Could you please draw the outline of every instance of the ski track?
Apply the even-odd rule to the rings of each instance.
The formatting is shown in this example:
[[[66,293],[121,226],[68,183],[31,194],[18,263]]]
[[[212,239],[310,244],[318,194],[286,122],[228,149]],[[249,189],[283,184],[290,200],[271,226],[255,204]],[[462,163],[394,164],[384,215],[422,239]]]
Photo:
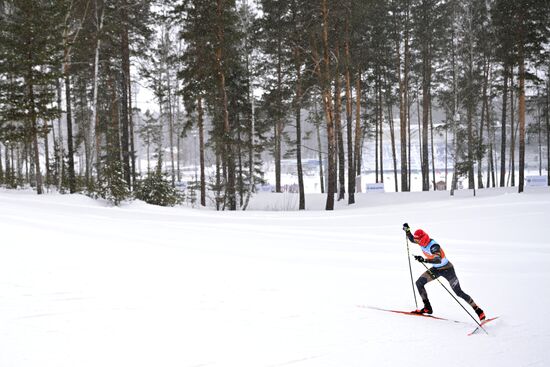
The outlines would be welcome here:
[[[41,197],[28,193],[0,190],[0,231],[6,239],[0,242],[0,367],[95,367],[292,366],[307,367],[422,366],[440,364],[443,357],[446,366],[546,366],[550,364],[550,294],[546,286],[550,281],[550,244],[546,232],[550,210],[550,193],[493,195],[475,198],[450,198],[428,193],[413,193],[409,200],[404,195],[358,196],[358,206],[329,213],[322,211],[290,212],[222,212],[176,208],[159,208],[136,202],[115,209],[81,196],[48,194]],[[436,316],[465,321],[464,325],[358,308],[358,304],[405,310],[414,309],[405,238],[400,225],[404,222],[423,228],[441,243],[456,268],[463,289],[484,308],[488,316],[501,316],[487,325],[488,335],[466,336],[476,327],[474,323],[436,281],[426,285]],[[412,261],[414,280],[426,269]],[[438,352],[425,353],[426,343],[433,343]],[[410,253],[419,253],[418,246],[409,242]]]

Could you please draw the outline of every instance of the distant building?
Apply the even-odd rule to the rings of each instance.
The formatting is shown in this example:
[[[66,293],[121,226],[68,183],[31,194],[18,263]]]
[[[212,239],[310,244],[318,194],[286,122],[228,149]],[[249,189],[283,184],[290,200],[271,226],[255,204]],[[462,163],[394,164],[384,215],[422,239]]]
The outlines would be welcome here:
[[[439,191],[445,191],[447,189],[446,186],[446,182],[441,180],[441,181],[436,182],[436,190]]]

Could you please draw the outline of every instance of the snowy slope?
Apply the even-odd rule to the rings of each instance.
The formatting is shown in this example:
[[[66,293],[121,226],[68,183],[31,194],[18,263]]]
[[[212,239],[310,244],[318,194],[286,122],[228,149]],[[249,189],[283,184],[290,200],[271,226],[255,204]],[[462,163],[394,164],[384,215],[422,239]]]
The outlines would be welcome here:
[[[549,366],[550,360],[550,242],[548,235],[550,212],[550,191],[541,190],[518,194],[496,192],[476,197],[445,197],[438,193],[388,194],[358,197],[358,206],[335,211],[279,212],[253,211],[229,213],[181,208],[160,208],[136,202],[115,209],[82,196],[38,195],[24,191],[0,191],[0,367],[91,367],[298,366],[302,367],[403,366]],[[463,289],[483,307],[488,315],[498,315],[502,318],[486,327],[490,335],[465,336],[474,328],[473,322],[436,281],[427,286],[436,315],[464,321],[460,324],[382,312],[358,306],[373,306],[408,310],[414,308],[404,235],[400,225],[406,220],[414,228],[422,227],[443,245],[448,257],[455,265]],[[412,263],[415,279],[424,270],[420,264]]]

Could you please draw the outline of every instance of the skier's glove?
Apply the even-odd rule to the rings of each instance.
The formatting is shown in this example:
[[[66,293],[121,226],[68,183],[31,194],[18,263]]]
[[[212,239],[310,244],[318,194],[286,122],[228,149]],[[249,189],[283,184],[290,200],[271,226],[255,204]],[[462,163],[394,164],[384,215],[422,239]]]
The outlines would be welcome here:
[[[404,223],[403,225],[403,229],[405,232],[409,232],[410,231],[410,227],[409,227],[408,223]]]
[[[425,261],[425,260],[422,256],[416,255],[414,256],[415,260],[417,260],[419,262],[424,263]]]

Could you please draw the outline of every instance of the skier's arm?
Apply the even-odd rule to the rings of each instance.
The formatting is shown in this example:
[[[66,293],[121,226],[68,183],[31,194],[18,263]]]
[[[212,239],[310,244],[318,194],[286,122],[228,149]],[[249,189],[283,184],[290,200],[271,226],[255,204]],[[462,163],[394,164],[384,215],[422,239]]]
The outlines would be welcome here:
[[[406,235],[410,241],[414,243],[414,237],[412,233],[411,232],[409,225],[406,223],[404,223],[403,226],[403,230],[405,231]]]

